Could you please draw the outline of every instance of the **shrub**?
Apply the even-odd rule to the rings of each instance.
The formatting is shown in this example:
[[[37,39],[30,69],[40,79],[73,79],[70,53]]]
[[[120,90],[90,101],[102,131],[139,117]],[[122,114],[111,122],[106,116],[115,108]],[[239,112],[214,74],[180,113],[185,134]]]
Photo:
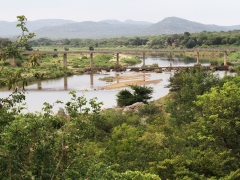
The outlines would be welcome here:
[[[153,115],[159,113],[160,109],[159,108],[156,104],[152,103],[150,103],[143,106],[140,106],[138,111],[140,116],[147,115]]]
[[[151,94],[153,93],[153,89],[154,88],[150,87],[143,86],[133,85],[128,86],[133,90],[133,93],[126,89],[122,90],[116,95],[117,97],[117,105],[121,107],[130,105],[134,103],[139,102],[147,103],[148,100],[152,98]]]
[[[158,63],[154,63],[149,67],[159,67]]]
[[[82,58],[82,60],[87,59],[89,58],[86,56],[82,56],[81,60]]]
[[[133,95],[129,90],[125,89],[123,90],[122,90],[116,95],[117,97],[117,105],[121,107],[130,105],[134,103],[134,99]]]
[[[148,100],[152,98],[151,94],[153,93],[153,89],[152,87],[142,86],[134,85],[129,86],[131,87],[131,88],[134,92],[134,98],[135,102],[140,102],[147,103]]]
[[[53,54],[53,58],[57,58],[59,56],[57,54]]]
[[[141,63],[142,62],[139,58],[135,57],[131,57],[133,58],[123,58],[121,61],[125,63],[127,63],[125,64],[132,66],[130,65],[135,65]]]
[[[78,63],[73,63],[72,67],[74,68],[78,68],[79,67]]]
[[[3,61],[3,66],[9,66],[10,64],[10,63],[5,61],[4,63]]]
[[[211,60],[210,63],[211,66],[217,66],[219,62],[216,60]]]

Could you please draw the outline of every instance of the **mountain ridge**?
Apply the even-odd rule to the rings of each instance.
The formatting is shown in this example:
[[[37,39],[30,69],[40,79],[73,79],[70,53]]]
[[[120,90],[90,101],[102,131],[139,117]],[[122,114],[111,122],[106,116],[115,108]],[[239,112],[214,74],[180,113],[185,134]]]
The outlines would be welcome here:
[[[149,36],[167,34],[178,34],[186,32],[195,33],[203,31],[227,31],[236,29],[240,29],[240,25],[226,26],[220,26],[212,24],[208,25],[176,17],[168,17],[156,23],[152,23],[144,21],[134,21],[129,19],[122,22],[114,19],[108,19],[96,22],[92,21],[88,21],[78,22],[69,20],[57,19],[42,19],[34,21],[28,21],[26,25],[30,32],[34,32],[36,34],[36,38],[40,38],[42,37],[55,39],[58,38],[109,38],[125,36],[125,37],[144,36]],[[14,22],[0,21],[0,37],[12,37],[17,35],[20,33],[20,29],[16,27],[17,21]]]

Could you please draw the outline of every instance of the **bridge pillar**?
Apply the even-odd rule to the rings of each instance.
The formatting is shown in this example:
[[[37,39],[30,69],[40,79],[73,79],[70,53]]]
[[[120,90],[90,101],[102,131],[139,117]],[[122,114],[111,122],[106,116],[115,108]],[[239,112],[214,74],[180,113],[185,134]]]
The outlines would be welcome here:
[[[199,61],[199,51],[197,51],[197,64],[195,65],[199,65],[200,64]]]
[[[93,53],[90,53],[90,67],[92,70],[93,66]]]
[[[11,59],[10,57],[9,63],[13,66],[15,65],[15,62],[14,55]]]
[[[225,66],[229,65],[227,63],[227,51],[224,51],[224,66]]]
[[[67,90],[68,88],[68,86],[67,75],[64,75],[64,90]]]
[[[119,65],[119,53],[117,53],[116,56],[116,68],[117,68],[121,67]]]
[[[143,63],[142,67],[145,67],[145,53],[143,51]]]
[[[94,77],[93,73],[90,73],[90,85],[93,86],[93,75]]]
[[[119,82],[119,74],[117,74],[115,75],[117,82],[118,84]]]
[[[66,67],[67,67],[67,54],[63,54],[63,66]]]

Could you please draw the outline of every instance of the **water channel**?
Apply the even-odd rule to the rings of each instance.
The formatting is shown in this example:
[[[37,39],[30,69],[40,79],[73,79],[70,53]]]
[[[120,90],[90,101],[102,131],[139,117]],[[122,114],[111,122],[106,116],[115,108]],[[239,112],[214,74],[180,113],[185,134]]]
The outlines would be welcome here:
[[[88,100],[97,96],[98,102],[103,102],[102,108],[109,108],[117,106],[116,99],[116,94],[123,88],[111,89],[112,90],[101,89],[101,87],[107,85],[112,84],[98,79],[108,76],[123,76],[127,75],[136,74],[136,72],[128,72],[123,72],[119,73],[115,72],[111,72],[107,75],[103,74],[94,74],[74,75],[74,76],[51,80],[44,80],[38,83],[33,84],[26,87],[27,92],[26,95],[27,112],[41,111],[44,102],[47,102],[53,105],[57,100],[64,102],[70,101],[71,97],[68,93],[73,90],[75,90],[78,96],[84,95]],[[147,85],[153,87],[154,91],[152,100],[154,100],[164,96],[169,92],[168,88],[164,87],[168,84],[169,77],[174,73],[166,72],[161,73],[150,73],[149,80],[153,80],[162,79],[159,83],[151,84]],[[169,66],[169,59],[157,56],[152,57],[147,57],[145,63],[147,65],[157,64],[160,66]],[[192,58],[185,59],[181,59],[175,58],[172,62],[172,66],[192,66],[196,63],[196,59]],[[8,91],[0,91],[0,97],[6,97],[11,93]],[[209,65],[209,60],[200,60],[201,65]],[[64,107],[64,105],[55,105],[53,109],[55,113],[60,107]],[[145,80],[145,74],[139,77]],[[139,64],[135,66],[139,67],[143,64]],[[137,72],[142,74],[144,72]]]

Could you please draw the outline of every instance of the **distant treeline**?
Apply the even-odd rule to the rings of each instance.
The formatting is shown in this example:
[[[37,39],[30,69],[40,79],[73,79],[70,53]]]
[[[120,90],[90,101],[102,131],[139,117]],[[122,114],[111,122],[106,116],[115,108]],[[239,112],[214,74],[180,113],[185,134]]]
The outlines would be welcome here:
[[[210,32],[204,31],[200,33],[196,33],[190,34],[189,32],[185,32],[182,34],[163,35],[157,36],[136,37],[128,38],[127,37],[96,39],[82,39],[78,38],[70,39],[67,38],[56,40],[46,38],[42,38],[36,39],[31,41],[31,46],[35,47],[40,46],[62,46],[73,47],[86,48],[90,47],[99,48],[148,48],[152,49],[167,48],[190,48],[199,47],[203,48],[211,46],[240,46],[240,30],[232,30],[234,31],[223,32],[225,31],[217,32]],[[6,45],[10,40],[6,38],[0,38],[0,46]]]

